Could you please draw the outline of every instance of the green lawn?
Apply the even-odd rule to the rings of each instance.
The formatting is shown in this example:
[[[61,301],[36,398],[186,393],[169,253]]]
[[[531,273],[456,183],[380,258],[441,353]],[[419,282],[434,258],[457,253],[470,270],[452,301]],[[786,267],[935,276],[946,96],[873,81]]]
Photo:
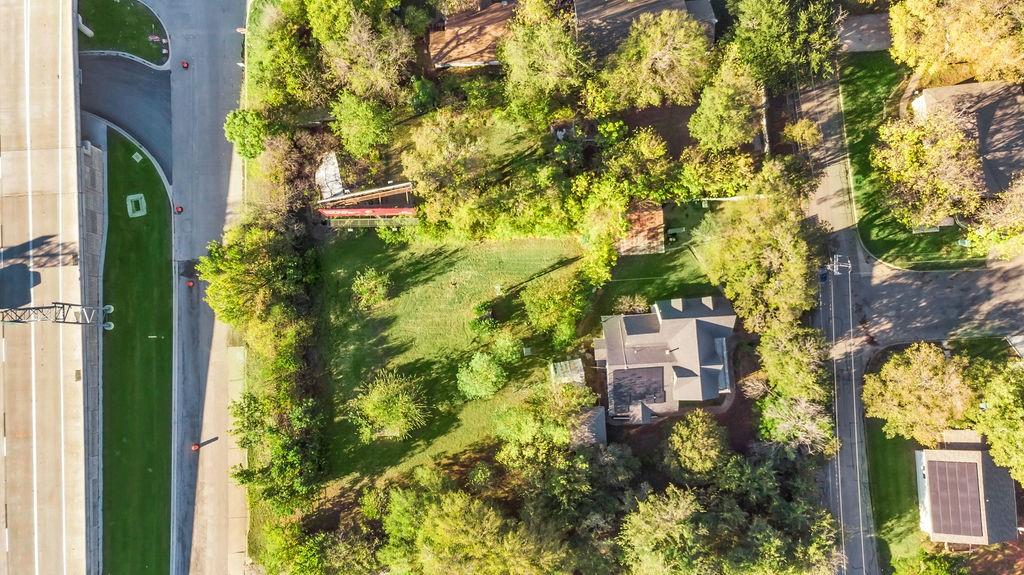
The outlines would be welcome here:
[[[138,163],[131,157],[139,150],[130,142],[109,129],[107,163],[109,212],[104,275],[104,302],[115,307],[112,317],[116,329],[105,333],[103,344],[103,470],[103,536],[105,573],[133,575],[168,572],[170,531],[172,299],[170,216],[167,193],[152,163],[144,155]],[[129,195],[144,194],[147,214],[130,219],[126,202]]]
[[[167,34],[154,14],[147,6],[136,0],[80,0],[78,10],[85,23],[95,34],[90,38],[79,31],[79,46],[81,50],[115,50],[129,53],[156,64],[164,64],[169,57],[161,52],[165,44],[148,40],[151,34],[167,39]]]
[[[950,345],[954,353],[996,361],[1004,361],[1017,356],[1007,340],[1002,337],[969,337],[950,340]]]
[[[892,561],[916,555],[922,544],[924,535],[919,530],[914,452],[918,447],[915,442],[901,438],[888,439],[882,431],[882,421],[877,419],[866,419],[866,440],[871,499],[878,540],[879,562],[885,572],[890,574]]]
[[[618,297],[641,293],[649,302],[676,297],[693,297],[718,294],[719,290],[710,283],[690,249],[692,231],[712,208],[704,209],[698,203],[666,207],[665,218],[665,229],[682,228],[686,230],[675,234],[676,241],[667,243],[667,252],[660,254],[621,256],[612,272],[612,280],[604,288],[597,305],[597,311],[602,314],[610,314]]]
[[[842,95],[854,192],[857,207],[859,233],[867,249],[882,260],[895,265],[915,269],[952,269],[984,265],[984,258],[970,249],[958,246],[955,241],[966,236],[959,227],[944,228],[938,233],[915,234],[895,220],[883,202],[885,192],[878,177],[873,174],[870,159],[871,146],[877,141],[878,129],[884,120],[898,114],[898,103],[909,70],[896,64],[886,52],[850,54],[844,56],[841,71]]]
[[[338,416],[332,434],[332,475],[348,484],[403,471],[441,454],[458,452],[488,435],[495,409],[521,399],[528,384],[545,377],[546,360],[542,342],[526,333],[515,295],[530,280],[549,274],[565,273],[580,253],[572,240],[524,240],[469,243],[418,244],[388,249],[371,231],[359,236],[345,235],[326,246],[323,256],[323,317],[325,338],[322,353],[332,380],[336,406],[350,399],[354,388],[376,370],[389,365],[422,381],[432,413],[429,423],[408,440],[360,445],[353,425]],[[537,352],[512,374],[513,385],[489,400],[463,403],[455,386],[455,374],[460,364],[484,343],[469,327],[475,304],[496,299],[495,318],[514,327]],[[351,311],[350,286],[356,271],[370,265],[390,273],[392,280],[391,299],[377,311],[367,316]]]

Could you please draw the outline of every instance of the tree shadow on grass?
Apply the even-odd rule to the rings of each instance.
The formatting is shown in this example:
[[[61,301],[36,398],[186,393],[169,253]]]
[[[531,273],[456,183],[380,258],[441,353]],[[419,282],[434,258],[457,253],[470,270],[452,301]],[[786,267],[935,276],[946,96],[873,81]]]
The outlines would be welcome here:
[[[370,443],[361,443],[356,426],[340,413],[335,419],[331,432],[333,443],[331,478],[338,479],[353,474],[364,476],[376,476],[424,450],[437,439],[449,433],[459,421],[459,414],[465,403],[454,380],[459,366],[468,359],[469,352],[461,352],[438,358],[422,358],[395,368],[402,374],[413,377],[420,383],[429,418],[425,426],[413,432],[410,438],[401,441],[377,440]],[[347,395],[336,398],[336,403],[342,410],[346,401],[352,396],[351,392]]]

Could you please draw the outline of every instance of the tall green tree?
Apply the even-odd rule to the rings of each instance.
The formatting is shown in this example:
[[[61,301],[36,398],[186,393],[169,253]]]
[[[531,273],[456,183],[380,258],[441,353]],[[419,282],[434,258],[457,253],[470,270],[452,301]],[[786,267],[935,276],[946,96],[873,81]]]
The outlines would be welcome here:
[[[266,139],[270,131],[268,122],[264,114],[259,111],[250,109],[236,109],[227,114],[224,125],[225,138],[234,144],[238,152],[242,157],[250,159],[256,158],[264,149]]]
[[[643,13],[632,24],[628,37],[611,57],[608,68],[600,77],[612,101],[623,107],[642,108],[672,104],[686,106],[694,103],[695,97],[709,74],[711,62],[711,45],[703,26],[682,10],[667,10],[657,14]]]
[[[331,129],[341,142],[346,151],[355,158],[364,159],[370,157],[375,150],[389,142],[392,134],[391,114],[385,106],[346,91],[340,93],[332,106],[332,114],[334,118],[331,124]]]
[[[886,203],[900,222],[909,227],[936,227],[945,218],[957,215],[971,215],[978,209],[984,185],[977,145],[968,139],[960,126],[958,117],[948,111],[934,110],[922,121],[909,118],[892,120],[881,126],[879,132],[879,142],[872,150],[871,161],[887,186]]]
[[[708,86],[702,91],[699,105],[689,121],[688,127],[691,135],[698,140],[702,148],[712,151],[722,151],[750,143],[759,130],[760,111],[763,92],[749,71],[748,67],[734,58],[728,56]]]
[[[794,325],[801,315],[813,306],[811,253],[802,228],[803,214],[794,190],[786,191],[787,179],[791,178],[777,163],[768,163],[746,191],[752,195],[740,201],[728,202],[714,215],[706,218],[695,232],[696,249],[703,267],[711,281],[721,285],[748,329],[763,333],[776,324]]]
[[[983,361],[973,365],[969,373],[971,380],[975,382],[975,386],[982,390],[981,399],[985,408],[977,410],[975,417],[975,429],[985,435],[990,446],[990,455],[998,465],[1008,468],[1012,476],[1019,482],[1024,483],[1024,364],[1018,361],[995,362]]]
[[[1022,0],[991,1],[987,0],[904,0],[893,4],[890,10],[890,26],[892,33],[891,53],[896,60],[907,64],[929,78],[957,66],[967,66],[967,74],[980,81],[991,80],[1024,81],[1024,7]]]
[[[926,446],[935,446],[941,439],[941,432],[963,423],[965,417],[977,402],[977,396],[965,376],[967,361],[959,356],[946,357],[942,349],[936,345],[928,343],[917,343],[889,358],[877,374],[867,374],[864,381],[863,398],[866,416],[884,419],[883,430],[888,437],[900,436],[915,440]]]
[[[582,48],[571,31],[572,23],[568,17],[557,15],[548,0],[525,0],[519,4],[507,34],[499,46],[498,56],[504,68],[506,97],[514,109],[527,117],[538,118],[547,112],[554,98],[568,95],[580,88],[586,68]]]

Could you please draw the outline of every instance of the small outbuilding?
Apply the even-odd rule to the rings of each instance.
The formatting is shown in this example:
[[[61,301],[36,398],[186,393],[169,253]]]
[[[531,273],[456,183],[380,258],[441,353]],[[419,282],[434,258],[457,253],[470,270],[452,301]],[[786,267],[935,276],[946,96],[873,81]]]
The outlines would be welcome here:
[[[996,466],[982,443],[980,435],[973,432],[945,432],[944,437],[944,448],[915,451],[920,519],[920,528],[933,542],[959,544],[986,545],[1016,540],[1018,533],[1014,482],[1006,469]]]

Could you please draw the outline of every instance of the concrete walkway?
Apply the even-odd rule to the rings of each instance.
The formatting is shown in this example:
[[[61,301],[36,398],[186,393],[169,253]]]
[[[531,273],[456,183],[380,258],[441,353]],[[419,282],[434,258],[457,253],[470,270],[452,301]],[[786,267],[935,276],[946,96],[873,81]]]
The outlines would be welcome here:
[[[840,50],[844,52],[867,52],[888,50],[891,45],[891,37],[888,22],[888,12],[884,13],[869,14],[846,17],[840,24]]]

